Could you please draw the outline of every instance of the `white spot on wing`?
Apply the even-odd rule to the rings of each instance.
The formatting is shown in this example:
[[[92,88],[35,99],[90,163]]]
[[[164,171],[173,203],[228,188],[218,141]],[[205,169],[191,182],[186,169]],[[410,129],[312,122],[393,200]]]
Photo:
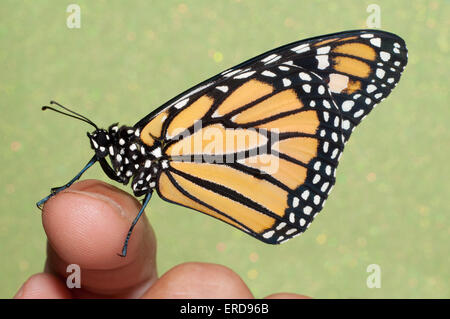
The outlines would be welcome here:
[[[324,46],[326,47],[321,47],[317,49],[317,54],[327,54],[330,50],[330,46]]]
[[[377,68],[376,72],[376,76],[381,79],[384,77],[385,73],[385,71],[383,69]]]
[[[305,81],[311,81],[312,79],[310,75],[304,72],[300,72],[299,75],[300,79],[304,80]]]
[[[290,50],[293,51],[297,53],[298,54],[304,52],[306,52],[310,50],[309,44],[302,44],[300,45],[295,47]]]
[[[284,87],[287,87],[291,85],[291,81],[289,79],[285,78],[282,80]]]
[[[189,100],[188,98],[185,99],[175,104],[174,107],[177,109],[179,109],[185,106]]]
[[[263,76],[274,77],[276,76],[276,74],[270,71],[266,70],[261,73]]]
[[[228,91],[228,86],[219,86],[215,88],[225,93]]]
[[[250,72],[245,72],[234,77],[234,79],[242,79],[247,78],[254,74],[257,71],[248,71]]]
[[[328,55],[317,55],[316,58],[318,61],[318,68],[322,70],[328,67],[329,66]]]
[[[272,63],[280,59],[281,57],[281,56],[276,54],[272,54],[270,55],[260,61],[263,62],[266,64]]]
[[[391,56],[388,52],[382,51],[380,52],[380,56],[383,61],[387,61],[389,60]]]
[[[341,74],[333,73],[329,75],[329,81],[328,85],[331,92],[336,93],[340,93],[345,89],[348,87],[349,77]]]
[[[373,36],[373,34],[368,33],[360,35],[361,38],[372,38]]]
[[[371,84],[369,84],[366,89],[367,93],[371,93],[377,90],[377,87],[375,85]]]
[[[355,103],[355,102],[351,100],[347,100],[342,103],[342,110],[346,112],[350,111],[354,105]]]
[[[377,47],[380,47],[381,45],[381,39],[379,38],[372,38],[370,41],[371,44]]]

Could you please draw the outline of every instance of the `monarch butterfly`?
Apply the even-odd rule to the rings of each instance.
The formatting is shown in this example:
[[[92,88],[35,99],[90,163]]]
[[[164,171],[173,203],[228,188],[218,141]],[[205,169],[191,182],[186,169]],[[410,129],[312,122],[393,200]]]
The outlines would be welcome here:
[[[130,183],[135,196],[144,196],[143,205],[130,228],[120,255],[125,256],[132,231],[155,189],[161,198],[215,217],[269,244],[281,243],[304,232],[324,205],[335,182],[336,168],[344,147],[355,127],[378,103],[386,98],[398,82],[407,62],[407,51],[404,40],[394,34],[377,30],[355,30],[316,37],[288,44],[264,53],[225,71],[199,84],[170,100],[131,127],[114,124],[107,129],[100,129],[89,119],[55,102],[43,107],[90,123],[96,130],[87,134],[95,154],[85,167],[66,185],[52,189],[51,194],[37,203],[40,208],[48,199],[71,185],[91,166],[98,161],[109,178],[123,184]],[[276,169],[271,171],[266,164],[271,161],[277,162]],[[211,136],[218,136],[218,140],[210,146]],[[240,139],[240,144],[230,143]]]

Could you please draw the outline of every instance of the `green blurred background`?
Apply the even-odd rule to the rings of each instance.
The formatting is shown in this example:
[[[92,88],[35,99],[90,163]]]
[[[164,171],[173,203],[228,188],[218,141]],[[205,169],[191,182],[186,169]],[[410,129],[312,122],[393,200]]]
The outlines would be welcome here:
[[[1,141],[0,236],[0,297],[9,298],[29,276],[43,269],[46,239],[35,202],[47,194],[50,187],[62,184],[75,175],[92,154],[85,132],[90,129],[87,125],[55,114],[40,112],[40,106],[54,99],[88,116],[102,127],[117,121],[131,125],[170,98],[201,81],[248,58],[285,43],[317,35],[366,27],[367,5],[374,3],[381,7],[381,29],[396,33],[405,39],[409,49],[409,63],[398,86],[387,100],[357,129],[341,159],[336,186],[322,213],[305,234],[280,246],[265,245],[233,228],[208,217],[165,202],[155,196],[146,212],[158,236],[158,267],[160,275],[177,264],[188,261],[201,261],[226,265],[241,275],[257,298],[275,292],[286,291],[326,298],[418,298],[449,298],[449,198],[449,148],[450,144],[448,87],[449,83],[449,1],[185,1],[2,1],[0,5],[0,137]],[[81,6],[81,29],[68,29],[66,8],[71,2]],[[380,264],[382,285],[380,289],[368,289],[366,267],[371,264]],[[97,165],[84,177],[108,180]]]

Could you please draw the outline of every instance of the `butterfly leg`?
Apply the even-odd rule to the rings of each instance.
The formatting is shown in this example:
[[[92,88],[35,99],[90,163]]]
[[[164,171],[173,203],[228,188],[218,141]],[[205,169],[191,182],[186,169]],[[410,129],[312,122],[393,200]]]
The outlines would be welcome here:
[[[134,220],[133,221],[126,237],[121,254],[117,254],[121,257],[125,257],[127,253],[128,243],[133,230],[136,224],[144,211],[144,210],[148,203],[152,195],[152,192],[148,192],[145,197],[141,208],[138,214]]]
[[[96,156],[94,155],[91,159],[86,165],[74,178],[64,185],[60,187],[57,187],[51,188],[51,193],[46,197],[37,202],[36,205],[39,209],[42,209],[42,207],[50,198],[54,196],[61,191],[69,187],[76,181],[80,178],[82,174],[98,160]]]

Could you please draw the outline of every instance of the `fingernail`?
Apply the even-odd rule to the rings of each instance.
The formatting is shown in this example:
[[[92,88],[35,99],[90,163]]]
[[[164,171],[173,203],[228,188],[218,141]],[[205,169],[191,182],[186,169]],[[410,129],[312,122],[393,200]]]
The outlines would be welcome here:
[[[120,215],[122,216],[126,216],[125,212],[121,205],[120,205],[110,197],[104,195],[99,193],[93,192],[84,191],[76,190],[68,190],[64,192],[67,193],[79,194],[84,195],[106,203],[107,204]]]

